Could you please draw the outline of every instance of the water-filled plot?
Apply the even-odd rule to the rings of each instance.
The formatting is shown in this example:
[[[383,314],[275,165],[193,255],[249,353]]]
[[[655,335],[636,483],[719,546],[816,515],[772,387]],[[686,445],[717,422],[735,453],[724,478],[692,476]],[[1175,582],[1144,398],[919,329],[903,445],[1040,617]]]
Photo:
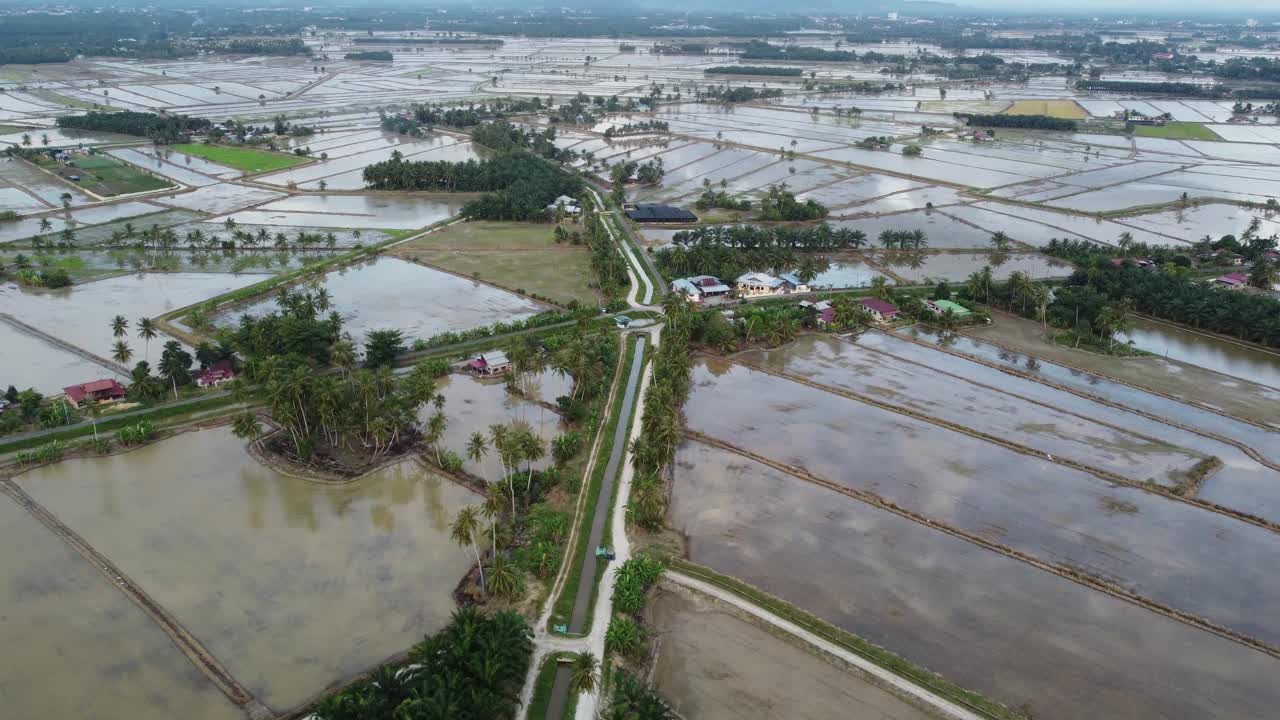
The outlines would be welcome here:
[[[479,326],[525,318],[548,309],[541,304],[504,290],[392,257],[380,257],[333,271],[324,276],[323,285],[330,293],[334,310],[344,319],[344,329],[361,342],[368,331],[380,329],[401,329],[406,338],[428,338],[441,332],[463,330]],[[222,312],[216,321],[220,325],[234,324],[242,314],[262,316],[278,309],[275,297],[271,295]]]
[[[478,499],[475,494],[407,460],[346,485],[330,485],[285,476],[253,460],[227,427],[191,432],[118,456],[66,461],[18,476],[21,486],[120,568],[186,627],[250,692],[278,712],[296,706],[336,682],[349,679],[408,647],[445,624],[453,608],[452,591],[471,561],[449,538],[449,523],[459,508]]]

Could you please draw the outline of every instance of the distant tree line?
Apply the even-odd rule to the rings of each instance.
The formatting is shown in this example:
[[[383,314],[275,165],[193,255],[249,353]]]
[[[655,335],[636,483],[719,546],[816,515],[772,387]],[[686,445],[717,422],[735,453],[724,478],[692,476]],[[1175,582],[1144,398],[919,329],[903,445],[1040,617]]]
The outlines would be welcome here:
[[[263,55],[276,56],[311,56],[313,52],[311,47],[307,45],[301,40],[296,38],[283,39],[252,38],[254,39],[236,39],[222,40],[202,45],[212,51],[230,54]]]
[[[653,133],[664,133],[669,132],[669,123],[659,120],[649,120],[633,123],[627,123],[607,128],[603,134],[606,139]]]
[[[738,66],[718,66],[705,69],[704,74],[733,74],[763,76],[801,77],[804,72],[802,68],[796,68],[742,65]]]
[[[500,46],[504,44],[503,39],[493,38],[459,37],[434,38],[430,37],[400,37],[371,36],[351,38],[354,44],[381,45],[475,45]]]
[[[1082,79],[1076,82],[1077,90],[1175,95],[1189,97],[1223,98],[1230,95],[1230,89],[1220,85],[1202,85],[1193,83],[1171,82],[1110,81],[1094,79]]]
[[[691,247],[704,245],[733,247],[747,249],[778,247],[803,252],[827,252],[835,250],[858,249],[864,247],[869,241],[864,231],[841,226],[834,226],[825,222],[813,225],[777,226],[736,225],[705,226],[676,232],[673,236],[674,243]]]
[[[173,113],[163,115],[131,111],[109,112],[90,111],[84,115],[58,117],[57,126],[63,128],[118,133],[151,138],[160,142],[180,142],[190,134],[206,131],[213,126],[211,120]]]
[[[388,51],[361,51],[344,54],[344,59],[358,61],[374,61],[389,62],[393,61],[394,57],[392,53]]]
[[[973,127],[1015,128],[1062,131],[1074,131],[1078,129],[1078,124],[1073,120],[1041,115],[1003,115],[953,113],[957,119],[966,119],[968,126]]]
[[[731,88],[727,86],[713,86],[706,88],[698,88],[697,93],[698,98],[718,101],[728,104],[747,102],[758,99],[782,97],[783,90],[779,88],[757,88],[745,86]]]
[[[759,41],[751,41],[746,44],[743,52],[740,57],[747,60],[760,60],[840,62],[846,62],[856,60],[858,56],[853,51],[827,50],[811,47],[789,46],[779,46]]]

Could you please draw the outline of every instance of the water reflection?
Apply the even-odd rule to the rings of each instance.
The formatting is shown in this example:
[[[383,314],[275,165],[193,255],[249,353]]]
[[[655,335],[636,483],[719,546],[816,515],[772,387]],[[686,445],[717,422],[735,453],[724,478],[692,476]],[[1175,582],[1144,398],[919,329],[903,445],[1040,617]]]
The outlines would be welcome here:
[[[477,501],[476,494],[406,461],[346,486],[323,485],[283,476],[254,462],[225,427],[185,434],[121,456],[66,462],[19,476],[24,488],[119,566],[191,630],[244,685],[275,710],[293,706],[333,682],[354,676],[444,624],[453,607],[451,593],[469,561],[448,536],[448,520],[460,506]]]

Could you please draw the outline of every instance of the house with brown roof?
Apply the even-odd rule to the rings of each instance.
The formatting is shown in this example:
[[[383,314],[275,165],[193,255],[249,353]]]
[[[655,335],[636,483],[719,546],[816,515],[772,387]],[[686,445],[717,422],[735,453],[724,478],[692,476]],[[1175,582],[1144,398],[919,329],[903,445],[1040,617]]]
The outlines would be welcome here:
[[[65,396],[72,404],[77,406],[96,403],[117,401],[125,397],[127,389],[114,379],[103,379],[77,385],[69,386],[63,388]]]
[[[878,298],[866,297],[868,298],[860,298],[857,302],[865,308],[876,322],[889,322],[895,319],[902,312],[893,304]]]

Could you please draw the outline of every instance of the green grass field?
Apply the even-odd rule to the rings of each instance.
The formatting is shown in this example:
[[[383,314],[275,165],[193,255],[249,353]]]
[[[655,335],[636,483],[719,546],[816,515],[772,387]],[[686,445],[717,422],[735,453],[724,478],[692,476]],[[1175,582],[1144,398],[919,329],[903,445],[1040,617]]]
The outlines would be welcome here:
[[[116,159],[102,155],[77,158],[68,166],[60,168],[56,172],[69,179],[70,175],[80,175],[78,185],[95,194],[106,197],[158,190],[173,187],[171,182],[142,172]]]
[[[179,144],[172,146],[173,150],[198,157],[239,170],[247,174],[254,174],[284,169],[304,163],[306,158],[259,149],[199,144]]]
[[[590,252],[586,245],[556,244],[553,237],[553,226],[548,224],[491,222],[468,222],[454,225],[395,249],[395,254],[513,290],[520,289],[546,297],[563,304],[575,299],[584,304],[595,305],[599,302],[598,293],[588,285],[594,274],[590,265]],[[581,229],[581,225],[568,225],[566,229]]]
[[[1200,123],[1175,121],[1167,123],[1163,126],[1154,126],[1134,125],[1134,134],[1139,137],[1159,138],[1180,140],[1185,139],[1217,141],[1221,139],[1218,135]]]

